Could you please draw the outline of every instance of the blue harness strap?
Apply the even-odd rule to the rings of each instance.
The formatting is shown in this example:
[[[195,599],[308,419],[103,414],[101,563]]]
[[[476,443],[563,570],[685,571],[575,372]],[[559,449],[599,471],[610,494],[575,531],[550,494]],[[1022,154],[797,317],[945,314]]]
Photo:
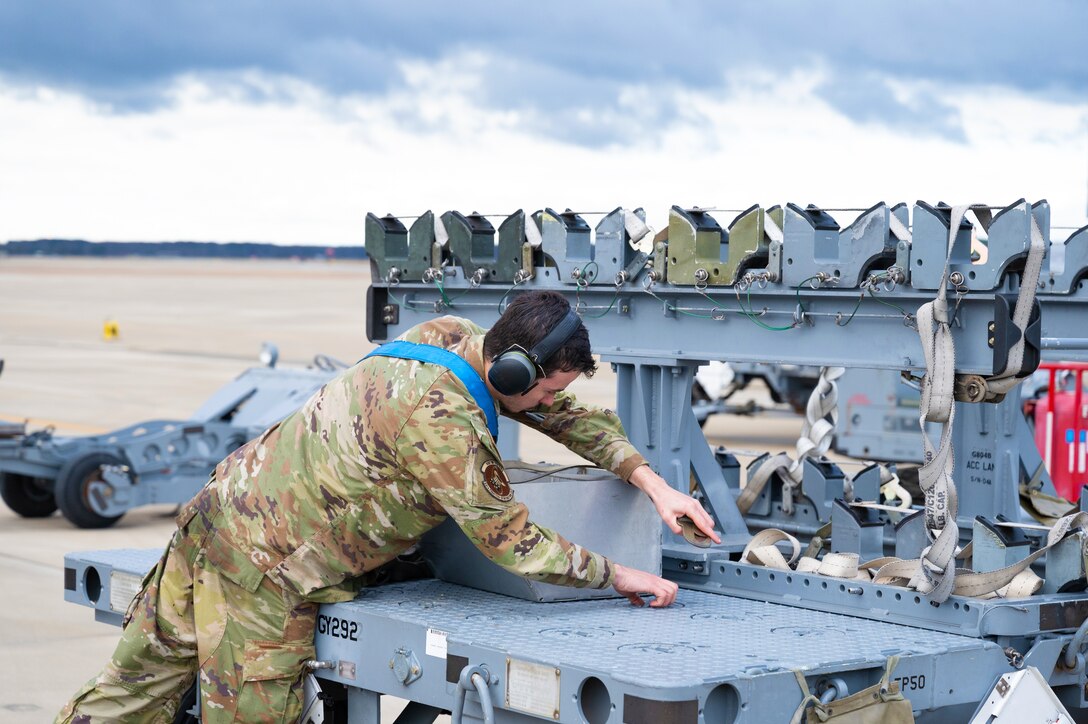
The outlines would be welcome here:
[[[455,353],[436,346],[399,340],[381,345],[362,359],[379,356],[413,360],[443,366],[455,375],[466,387],[478,406],[484,413],[489,431],[494,439],[498,440],[498,419],[494,401],[481,377],[466,360]]]

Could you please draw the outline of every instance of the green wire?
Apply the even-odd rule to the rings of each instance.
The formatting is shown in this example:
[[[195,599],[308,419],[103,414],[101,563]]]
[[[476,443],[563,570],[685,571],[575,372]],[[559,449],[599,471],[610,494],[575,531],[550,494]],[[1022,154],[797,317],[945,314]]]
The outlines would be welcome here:
[[[519,285],[516,281],[512,286],[507,289],[499,300],[497,304],[497,311],[502,315],[502,305],[504,301],[511,292]]]
[[[585,279],[587,284],[592,283],[596,278],[599,271],[599,265],[594,261],[590,261],[580,269],[580,278]],[[595,268],[592,279],[587,279],[588,275],[587,270],[591,265]]]
[[[604,316],[610,312],[614,306],[617,300],[620,293],[619,289],[617,289],[615,294],[612,299],[609,305],[604,311],[599,314],[583,314],[582,316],[590,318],[600,318]]]
[[[901,307],[895,304],[883,300],[876,296],[875,292],[870,287],[869,293],[872,298],[879,303],[897,310],[906,317],[914,317]]]
[[[802,314],[807,312],[800,294],[801,288],[810,281],[821,278],[817,275],[814,275],[800,282],[795,288],[799,308],[800,307]]]
[[[785,331],[793,329],[797,324],[793,324],[786,326],[775,326],[764,323],[758,319],[754,312],[750,311],[752,309],[750,296],[751,294],[751,287],[749,286],[747,293],[748,310],[744,310],[744,304],[740,301],[739,290],[737,294],[738,303],[741,308],[741,312],[754,323],[761,327],[770,331]]]
[[[584,267],[574,267],[578,272],[577,277],[580,281],[577,291],[574,294],[574,310],[578,310],[582,303],[582,289],[583,285],[588,286],[597,280],[597,275],[602,268],[598,266],[596,261],[587,261]],[[606,315],[616,306],[616,301],[619,297],[619,289],[617,289],[612,301],[608,303],[608,308],[603,311],[598,315],[585,314],[581,317],[588,317],[591,319],[600,319]],[[588,270],[590,267],[594,268],[592,278]]]
[[[400,305],[408,309],[412,309],[411,308],[407,301],[403,299],[398,298],[392,291],[392,286],[387,289],[388,296]]]
[[[667,301],[658,296],[648,289],[643,288],[643,291],[664,304],[668,310],[676,313],[703,319],[717,319],[712,315],[704,315],[688,312],[672,305]]]
[[[865,295],[862,293],[849,316],[844,323],[836,319],[836,325],[842,327],[847,326],[852,320],[856,314]]]
[[[456,300],[461,298],[468,294],[470,290],[466,290],[452,298],[448,296],[440,279],[435,279],[434,283],[440,292],[443,302],[447,307],[452,309],[454,306],[453,302]]]

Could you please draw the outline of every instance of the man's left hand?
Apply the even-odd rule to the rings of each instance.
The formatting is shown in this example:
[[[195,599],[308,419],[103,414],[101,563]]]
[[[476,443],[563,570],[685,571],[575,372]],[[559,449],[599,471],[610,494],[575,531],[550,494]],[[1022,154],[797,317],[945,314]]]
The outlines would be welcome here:
[[[684,516],[688,517],[699,531],[716,543],[721,543],[720,536],[714,531],[714,521],[697,500],[673,488],[647,465],[642,465],[632,473],[629,482],[647,494],[656,507],[657,511],[671,531],[679,535],[683,533],[678,519]]]

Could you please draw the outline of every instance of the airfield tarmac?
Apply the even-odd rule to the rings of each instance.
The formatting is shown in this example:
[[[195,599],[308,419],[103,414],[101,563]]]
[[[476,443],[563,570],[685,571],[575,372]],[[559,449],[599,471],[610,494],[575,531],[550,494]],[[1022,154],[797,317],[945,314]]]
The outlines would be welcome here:
[[[370,268],[366,262],[0,257],[0,422],[27,422],[30,431],[53,425],[58,434],[88,435],[151,419],[185,419],[216,389],[257,362],[262,342],[278,345],[281,366],[304,366],[318,353],[351,363],[374,347],[365,337],[364,308]],[[58,514],[46,519],[21,519],[0,503],[0,580],[5,590],[0,619],[0,722],[48,722],[73,692],[103,666],[118,639],[118,629],[95,622],[91,610],[63,602],[63,555],[69,551],[129,547],[163,547],[173,531],[173,506],[151,506],[128,513],[111,529],[78,530]],[[740,450],[791,450],[800,429],[800,419],[792,416],[745,417],[718,415],[706,423],[708,441]],[[520,437],[523,460],[575,463],[581,458],[528,429]],[[581,379],[570,388],[585,401],[606,406],[614,405],[614,377],[605,364],[591,380]],[[121,335],[114,341],[102,340],[105,321],[116,321]],[[770,404],[763,390],[744,391],[761,404]],[[383,720],[392,720],[396,707],[387,707]]]

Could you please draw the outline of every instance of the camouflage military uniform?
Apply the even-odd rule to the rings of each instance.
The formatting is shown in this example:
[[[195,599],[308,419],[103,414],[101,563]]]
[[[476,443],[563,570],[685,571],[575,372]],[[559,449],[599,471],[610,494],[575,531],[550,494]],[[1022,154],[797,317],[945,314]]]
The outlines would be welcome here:
[[[177,533],[133,604],[121,642],[106,669],[79,692],[57,721],[171,721],[180,694],[198,673],[205,721],[293,721],[302,710],[300,676],[304,661],[313,657],[313,632],[317,603],[351,600],[363,582],[361,576],[396,557],[449,515],[492,561],[517,574],[560,585],[606,587],[613,581],[611,562],[529,521],[527,509],[503,488],[500,458],[481,411],[458,378],[439,365],[373,356],[330,381],[299,410],[221,462],[211,482],[182,510]],[[553,405],[513,416],[625,479],[644,461],[626,438],[613,412],[580,406],[570,394],[559,393]],[[446,316],[407,331],[403,339],[444,347],[460,355],[483,377],[483,330],[467,320]]]

